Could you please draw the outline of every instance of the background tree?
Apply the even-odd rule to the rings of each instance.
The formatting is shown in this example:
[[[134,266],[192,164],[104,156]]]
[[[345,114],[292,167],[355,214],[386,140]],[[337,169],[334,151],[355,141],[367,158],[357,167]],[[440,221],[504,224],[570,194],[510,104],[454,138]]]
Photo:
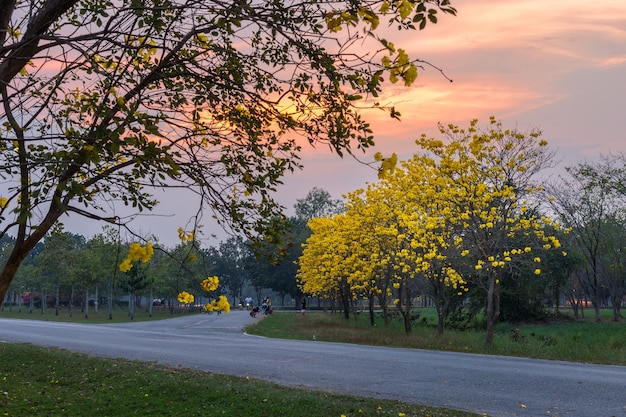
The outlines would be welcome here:
[[[229,237],[227,240],[220,243],[216,251],[213,251],[213,256],[205,258],[212,261],[213,267],[207,274],[216,275],[219,277],[222,288],[227,289],[234,305],[239,304],[239,298],[243,297],[242,291],[245,285],[249,280],[251,271],[245,268],[250,252],[242,240],[234,237]]]
[[[117,279],[120,275],[119,264],[123,257],[121,250],[121,243],[118,231],[109,226],[104,226],[101,233],[97,234],[87,241],[85,249],[89,253],[84,256],[90,259],[89,268],[93,275],[96,286],[96,301],[105,298],[98,295],[100,287],[106,295],[108,313],[110,318],[112,318],[114,301],[114,292]]]
[[[125,220],[108,209],[118,203],[130,206],[134,212],[153,209],[157,202],[150,193],[151,188],[184,187],[199,197],[199,209],[210,209],[223,226],[263,242],[277,240],[283,227],[282,208],[272,197],[283,175],[300,167],[298,136],[311,144],[327,146],[341,156],[374,145],[372,129],[356,109],[375,106],[385,78],[409,85],[416,79],[418,66],[399,45],[381,36],[395,34],[385,28],[390,24],[401,30],[423,29],[428,22],[437,23],[437,12],[456,14],[448,0],[394,1],[365,0],[308,2],[226,2],[199,0],[160,0],[120,2],[105,0],[44,0],[37,2],[6,1],[0,7],[0,124],[5,131],[0,142],[0,165],[7,189],[0,201],[1,235],[12,232],[16,243],[0,275],[0,299],[4,298],[15,272],[30,250],[42,239],[63,213],[129,226]],[[392,117],[399,117],[394,108],[387,109]]]
[[[613,310],[613,320],[617,322],[623,319],[621,312],[621,306],[626,298],[626,259],[624,255],[626,254],[626,220],[624,217],[624,213],[621,209],[620,212],[607,217],[603,229],[603,237],[601,243],[601,271],[604,278],[604,284],[611,300],[611,306]]]
[[[624,204],[620,180],[623,169],[618,158],[605,158],[601,161],[596,163],[583,162],[567,169],[568,177],[561,177],[559,182],[550,187],[550,205],[563,224],[572,229],[572,242],[577,253],[583,262],[576,274],[580,288],[593,304],[596,320],[600,321],[600,307],[606,304],[608,289],[606,273],[614,267],[604,263],[615,256],[611,252],[619,249],[620,244],[615,238],[615,234],[621,226],[619,220],[622,216]]]
[[[39,256],[39,276],[51,285],[54,292],[54,297],[55,315],[59,314],[60,303],[62,288],[68,283],[73,281],[77,277],[78,262],[79,258],[78,253],[85,243],[83,236],[72,234],[64,231],[64,227],[62,223],[57,223],[45,239],[44,245],[44,249]],[[63,291],[65,295],[68,299],[66,291]],[[69,303],[74,302],[70,298]]]
[[[307,221],[314,218],[325,217],[340,213],[344,211],[344,202],[340,199],[333,199],[329,192],[315,186],[303,199],[297,199],[294,206],[296,219]]]

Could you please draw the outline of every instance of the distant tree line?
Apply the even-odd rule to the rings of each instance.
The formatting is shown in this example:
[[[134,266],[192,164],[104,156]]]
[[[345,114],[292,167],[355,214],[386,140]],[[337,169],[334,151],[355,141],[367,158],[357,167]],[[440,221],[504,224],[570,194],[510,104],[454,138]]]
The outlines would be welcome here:
[[[280,299],[275,301],[274,305],[284,305],[287,297],[291,300],[300,296],[295,277],[301,246],[308,236],[307,220],[313,216],[322,215],[330,210],[341,210],[341,200],[332,200],[326,191],[313,189],[305,199],[296,201],[296,216],[288,218],[290,226],[284,237],[283,255],[278,261],[272,256],[263,257],[245,240],[235,237],[230,237],[216,246],[202,248],[194,235],[182,233],[181,242],[172,248],[165,248],[157,242],[153,244],[154,254],[149,262],[136,264],[125,273],[118,268],[128,252],[129,242],[123,242],[117,229],[106,225],[102,232],[89,238],[66,231],[62,223],[58,223],[33,250],[18,271],[3,304],[2,309],[16,308],[30,312],[54,309],[55,313],[82,314],[88,317],[90,310],[106,308],[111,316],[122,298],[132,320],[136,307],[145,307],[150,314],[154,303],[169,307],[173,312],[178,305],[177,296],[183,289],[201,295],[200,281],[208,276],[219,276],[220,286],[216,294],[227,295],[232,305],[238,305],[245,289],[254,289],[256,303],[268,290],[278,294]],[[0,263],[11,252],[14,239],[5,235],[0,241]]]

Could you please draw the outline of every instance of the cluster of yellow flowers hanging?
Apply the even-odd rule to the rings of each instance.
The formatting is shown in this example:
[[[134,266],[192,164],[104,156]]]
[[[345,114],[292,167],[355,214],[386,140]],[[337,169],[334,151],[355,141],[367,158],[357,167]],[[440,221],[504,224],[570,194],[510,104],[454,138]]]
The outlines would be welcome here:
[[[185,291],[181,291],[183,292],[179,293],[177,298],[179,302],[183,303],[184,304],[191,304],[193,303],[195,299],[194,295],[189,293]]]
[[[230,305],[226,296],[221,295],[218,298],[207,304],[203,307],[203,311],[208,313],[217,312],[222,312],[226,313],[230,312]],[[217,290],[219,286],[219,278],[216,276],[210,276],[203,280],[200,285],[203,290],[207,292],[212,292]],[[178,294],[178,301],[185,304],[192,304],[195,299],[193,295],[185,291]]]
[[[219,299],[213,300],[213,302],[206,304],[203,308],[204,311],[208,313],[216,312],[220,312],[229,313],[230,311],[230,305],[228,301],[226,296],[220,295]]]
[[[194,240],[195,236],[195,230],[189,231],[184,230],[181,226],[177,229],[179,239],[183,242],[189,242]]]
[[[139,243],[130,243],[129,252],[126,259],[122,262],[119,266],[120,271],[124,272],[128,272],[132,267],[132,263],[135,261],[141,261],[142,263],[146,263],[150,260],[154,253],[153,245],[149,241],[144,247]]]
[[[219,280],[217,276],[211,276],[213,277],[208,277],[200,283],[202,289],[208,292],[214,291],[218,289],[219,284]]]

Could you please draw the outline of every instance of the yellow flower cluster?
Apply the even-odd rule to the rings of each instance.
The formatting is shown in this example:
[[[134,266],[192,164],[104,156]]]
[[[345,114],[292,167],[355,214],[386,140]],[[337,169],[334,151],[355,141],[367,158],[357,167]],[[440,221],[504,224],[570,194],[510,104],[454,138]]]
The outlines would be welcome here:
[[[202,289],[208,292],[214,291],[218,289],[219,284],[219,280],[217,276],[211,276],[213,277],[209,277],[202,281],[200,285]]]
[[[204,306],[204,311],[209,313],[216,312],[220,312],[229,313],[231,307],[228,301],[227,297],[222,295],[217,299],[212,301],[214,302],[209,303]]]
[[[189,232],[185,231],[182,227],[179,227],[177,231],[178,231],[178,235],[179,239],[183,242],[189,242],[194,240],[195,236],[195,230],[193,230]]]
[[[2,209],[6,207],[8,203],[8,199],[5,197],[0,197],[0,209]]]
[[[120,271],[124,272],[128,272],[132,267],[132,261],[141,261],[142,263],[146,263],[150,260],[154,253],[154,249],[152,244],[149,241],[144,247],[139,243],[131,243],[129,247],[129,252],[126,259],[122,262],[119,266]]]
[[[179,293],[177,298],[179,302],[186,304],[191,304],[194,302],[195,298],[193,295],[185,291],[181,291],[183,292]]]

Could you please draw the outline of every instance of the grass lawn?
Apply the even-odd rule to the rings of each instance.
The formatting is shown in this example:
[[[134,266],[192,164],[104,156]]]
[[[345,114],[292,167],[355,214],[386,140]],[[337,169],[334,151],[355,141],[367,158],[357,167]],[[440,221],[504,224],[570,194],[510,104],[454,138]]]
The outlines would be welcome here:
[[[383,400],[337,395],[323,392],[284,387],[257,380],[233,377],[132,361],[95,358],[56,349],[50,349],[21,344],[0,343],[0,417],[101,416],[175,416],[179,417],[196,416],[342,417],[397,416],[418,417],[478,417],[476,414]]]
[[[436,350],[441,350],[527,357],[604,364],[626,365],[626,322],[615,323],[606,318],[598,324],[590,318],[576,321],[566,319],[544,324],[525,324],[513,325],[501,322],[497,327],[493,345],[489,350],[485,346],[485,333],[481,331],[446,331],[442,337],[437,334],[435,312],[431,309],[424,309],[420,311],[420,319],[415,323],[411,334],[406,335],[401,320],[391,321],[389,327],[385,328],[381,318],[377,319],[374,328],[369,324],[369,317],[365,314],[359,315],[357,320],[345,320],[342,315],[318,312],[309,312],[304,316],[297,313],[276,313],[248,329],[248,333],[270,337],[309,340],[313,339],[327,341]]]
[[[118,306],[114,307],[110,316],[107,307],[100,307],[96,313],[92,305],[87,312],[87,318],[84,313],[80,308],[74,308],[70,316],[70,312],[67,308],[59,310],[59,315],[55,314],[54,308],[48,308],[42,313],[41,309],[37,308],[30,311],[28,305],[22,305],[21,309],[17,306],[5,306],[0,307],[0,318],[10,318],[40,320],[47,321],[70,322],[94,324],[103,323],[117,323],[130,321],[128,307]],[[189,314],[187,309],[179,309],[172,312],[169,308],[162,306],[153,306],[150,314],[147,307],[136,307],[133,321],[161,320],[175,317],[181,314]]]

